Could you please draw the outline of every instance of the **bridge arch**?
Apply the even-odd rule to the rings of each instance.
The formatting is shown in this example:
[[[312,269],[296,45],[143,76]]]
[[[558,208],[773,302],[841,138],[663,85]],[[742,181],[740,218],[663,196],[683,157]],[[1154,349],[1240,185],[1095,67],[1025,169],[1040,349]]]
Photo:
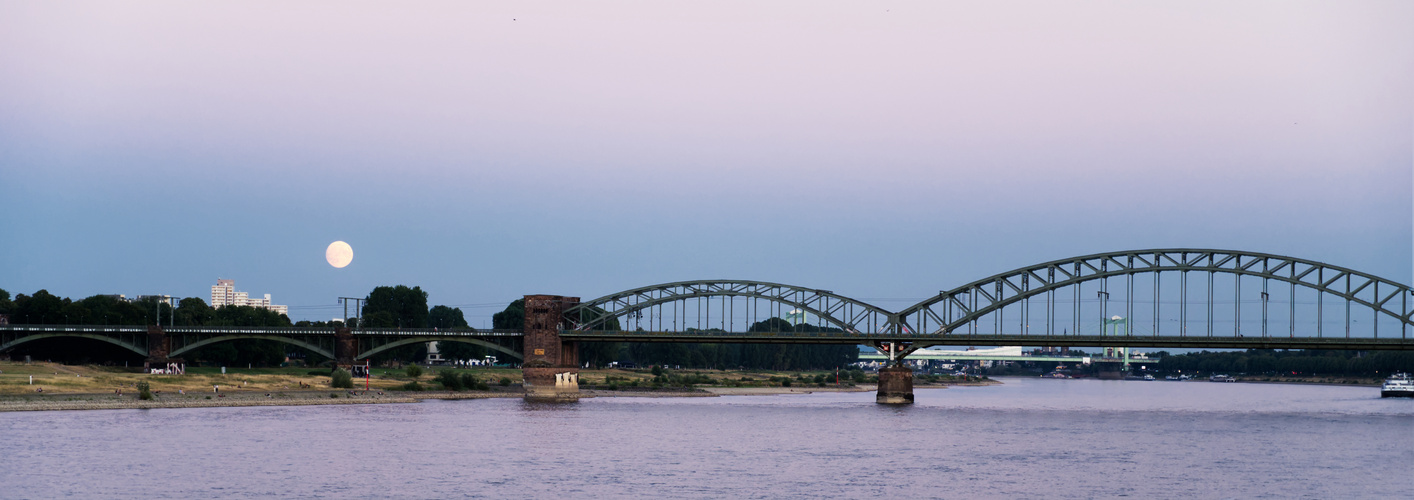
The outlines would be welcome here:
[[[60,338],[64,337],[96,340],[116,345],[142,356],[148,356],[147,348],[120,339],[99,334],[77,333],[61,332],[63,333],[38,333],[22,336],[0,345],[0,353],[25,343],[48,338]]]
[[[1063,288],[1108,278],[1162,272],[1205,272],[1257,277],[1289,284],[1292,288],[1301,287],[1344,299],[1400,321],[1402,332],[1414,323],[1414,311],[1410,307],[1414,293],[1409,286],[1363,272],[1315,261],[1279,255],[1243,251],[1191,249],[1151,249],[1095,254],[1057,260],[1004,272],[945,291],[899,312],[899,324],[906,329],[918,328],[920,333],[946,334],[1007,306]]]
[[[395,340],[372,348],[355,356],[355,360],[367,358],[387,350],[410,344],[432,342],[458,342],[481,346],[506,354],[516,359],[523,359],[523,354],[509,347],[479,339],[458,337],[440,336],[436,337],[417,337]]]
[[[242,334],[238,335],[226,335],[207,338],[183,346],[172,351],[169,356],[176,357],[199,348],[222,342],[237,340],[270,340],[300,347],[330,359],[335,359],[335,353],[325,348],[296,338],[274,335]]]
[[[868,303],[836,294],[831,291],[769,282],[738,280],[699,280],[667,283],[631,289],[583,302],[566,310],[565,315],[572,330],[583,331],[602,327],[611,319],[639,313],[644,310],[686,300],[737,297],[765,300],[801,310],[847,332],[892,331],[896,316],[888,311]]]

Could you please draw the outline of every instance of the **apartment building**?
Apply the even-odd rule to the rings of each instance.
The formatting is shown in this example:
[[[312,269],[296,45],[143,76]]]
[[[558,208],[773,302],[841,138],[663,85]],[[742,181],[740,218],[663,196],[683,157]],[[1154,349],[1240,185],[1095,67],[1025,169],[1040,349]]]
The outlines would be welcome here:
[[[268,309],[278,313],[288,315],[288,306],[271,304],[271,294],[264,294],[263,298],[250,298],[247,292],[235,291],[234,280],[224,279],[218,279],[217,284],[211,287],[212,292],[210,304],[213,309],[229,305],[258,307]]]

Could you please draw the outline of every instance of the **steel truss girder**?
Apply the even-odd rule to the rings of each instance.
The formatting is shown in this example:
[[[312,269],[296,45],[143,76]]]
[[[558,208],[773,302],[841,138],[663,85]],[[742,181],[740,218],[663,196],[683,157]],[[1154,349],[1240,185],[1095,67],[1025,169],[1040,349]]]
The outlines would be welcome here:
[[[717,297],[735,297],[758,298],[804,310],[848,332],[857,332],[872,320],[875,326],[886,331],[896,331],[896,316],[882,308],[824,290],[767,282],[739,280],[700,280],[659,284],[624,291],[583,302],[566,310],[565,316],[571,326],[571,330],[581,331],[597,329],[611,319],[672,302],[691,299]],[[598,314],[596,308],[605,311]]]
[[[1384,306],[1401,294],[1414,294],[1410,287],[1372,275],[1324,263],[1279,255],[1215,249],[1153,249],[1096,254],[1053,261],[993,275],[945,292],[907,308],[897,314],[898,322],[906,328],[910,326],[909,319],[915,317],[940,326],[933,332],[948,335],[958,328],[1004,307],[1060,288],[1111,277],[1170,271],[1205,271],[1258,277],[1295,284],[1346,299],[1402,321],[1405,325],[1414,325],[1414,311],[1397,311]],[[950,321],[932,309],[936,304],[949,304],[962,314]],[[1373,284],[1379,290],[1393,290],[1387,295],[1382,292],[1369,301],[1357,295]],[[988,287],[994,289],[1011,288],[1016,294],[999,300],[987,292]],[[1352,283],[1349,291],[1331,286],[1348,278],[1362,280]],[[1020,287],[1015,281],[1024,278],[1030,283]],[[1313,275],[1323,279],[1311,279]],[[970,300],[978,306],[969,305]]]

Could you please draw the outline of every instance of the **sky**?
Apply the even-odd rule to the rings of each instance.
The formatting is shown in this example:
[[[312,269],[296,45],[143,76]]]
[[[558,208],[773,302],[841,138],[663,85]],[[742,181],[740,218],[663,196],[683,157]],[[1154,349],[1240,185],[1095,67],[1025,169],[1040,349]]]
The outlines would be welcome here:
[[[163,294],[208,298],[217,278],[235,279],[237,289],[290,306],[293,320],[338,317],[337,296],[361,297],[379,285],[422,286],[432,303],[461,306],[474,327],[488,325],[490,314],[525,293],[596,297],[649,284],[694,279],[750,279],[822,288],[895,310],[969,281],[1039,262],[1105,251],[1181,247],[1247,250],[1315,260],[1414,283],[1414,24],[1414,3],[1405,1],[983,2],[233,2],[0,2],[0,287],[14,294],[46,289],[60,296]],[[324,262],[324,249],[337,239],[353,246],[353,263],[339,270]]]

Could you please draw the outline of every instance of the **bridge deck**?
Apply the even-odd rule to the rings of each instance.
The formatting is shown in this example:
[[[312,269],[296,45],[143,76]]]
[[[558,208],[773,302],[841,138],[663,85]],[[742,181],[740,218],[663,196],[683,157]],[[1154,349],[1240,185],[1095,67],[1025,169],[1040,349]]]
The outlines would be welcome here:
[[[582,331],[565,331],[560,334],[565,339],[585,341],[634,342],[760,343],[823,344],[870,344],[878,342],[906,342],[918,347],[939,346],[1025,346],[1092,347],[1247,349],[1403,350],[1414,350],[1414,339],[1402,338],[1286,337],[1239,337],[1111,335],[1103,336],[1070,335],[916,334],[885,334],[838,332],[718,332]]]
[[[847,332],[733,332],[711,331],[675,332],[661,331],[588,331],[562,331],[561,335],[565,340],[619,342],[765,343],[808,344],[872,344],[882,342],[910,343],[915,347],[944,346],[1009,346],[1098,347],[1163,348],[1170,349],[1317,349],[1340,350],[1414,350],[1414,338],[1390,337],[1274,337],[1194,336],[1092,335],[898,334]],[[246,335],[335,336],[335,330],[330,328],[260,327],[162,327],[167,335]],[[353,330],[352,335],[363,337],[490,337],[513,338],[524,336],[520,330],[460,330],[370,328]],[[0,325],[0,334],[135,334],[148,332],[146,326],[117,325],[111,326],[79,325]]]
[[[266,335],[323,335],[334,336],[336,332],[334,328],[204,326],[200,327],[182,326],[161,326],[162,330],[169,335],[184,334],[229,335],[251,334]],[[364,328],[351,330],[353,335],[364,336],[464,336],[487,337],[517,337],[522,335],[521,330],[487,329],[413,329],[391,328]],[[102,334],[125,333],[147,333],[148,326],[120,325],[103,326],[93,325],[0,325],[0,333],[93,333]]]
[[[999,355],[955,355],[930,352],[916,351],[905,356],[907,360],[934,360],[967,361],[971,360],[982,361],[1009,361],[1042,362],[1081,363],[1085,361],[1086,357],[1074,356],[1021,356]],[[877,361],[888,360],[886,356],[876,353],[865,353],[861,352],[858,359],[866,361]],[[1126,362],[1125,358],[1111,358],[1089,357],[1091,363]],[[1158,363],[1159,359],[1147,358],[1130,358],[1127,362],[1131,364],[1151,364]]]

